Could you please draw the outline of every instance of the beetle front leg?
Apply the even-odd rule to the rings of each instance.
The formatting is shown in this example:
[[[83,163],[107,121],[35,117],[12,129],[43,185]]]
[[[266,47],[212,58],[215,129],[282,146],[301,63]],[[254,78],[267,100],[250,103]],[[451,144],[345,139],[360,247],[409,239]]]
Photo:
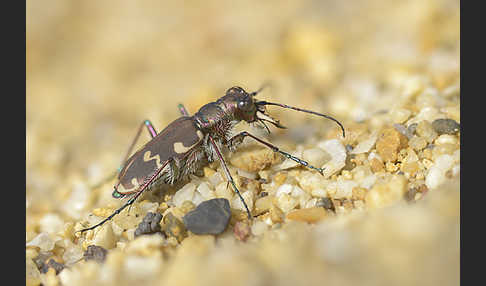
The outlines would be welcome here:
[[[279,153],[283,155],[287,158],[292,160],[298,163],[303,166],[316,170],[322,175],[324,170],[323,168],[314,167],[307,162],[286,152],[281,150],[276,146],[261,139],[251,134],[246,131],[242,131],[244,132],[239,133],[231,138],[228,142],[229,146],[233,146],[229,148],[234,148],[234,147],[242,142],[245,137],[250,137],[254,139],[258,142],[268,147],[274,151]]]
[[[226,164],[220,150],[219,149],[213,138],[209,135],[209,141],[215,151],[216,154],[219,160],[225,174],[228,180],[232,185],[235,191],[239,197],[243,204],[246,210],[249,219],[251,219],[251,214],[247,205],[237,187],[234,181]]]

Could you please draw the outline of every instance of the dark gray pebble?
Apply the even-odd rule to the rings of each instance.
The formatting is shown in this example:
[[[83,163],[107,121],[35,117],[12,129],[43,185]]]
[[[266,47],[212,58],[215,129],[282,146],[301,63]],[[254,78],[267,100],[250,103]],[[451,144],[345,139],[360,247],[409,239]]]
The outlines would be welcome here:
[[[456,120],[448,119],[437,119],[432,122],[432,126],[434,129],[439,135],[444,134],[448,134],[453,135],[459,132],[460,128],[460,124],[455,121]]]
[[[316,206],[317,207],[322,207],[328,210],[335,211],[335,209],[334,205],[332,201],[329,197],[324,197],[317,201]]]
[[[89,245],[83,255],[85,261],[92,260],[94,260],[101,263],[104,262],[105,259],[107,254],[107,250],[100,246],[93,245]]]
[[[202,202],[193,210],[186,214],[183,218],[184,223],[187,229],[196,234],[220,234],[225,230],[229,222],[231,215],[230,205],[228,200],[223,198],[218,198]]]
[[[62,270],[63,270],[65,266],[61,263],[56,262],[54,259],[50,259],[47,264],[43,264],[40,270],[41,273],[45,273],[47,272],[49,268],[53,268],[55,271],[57,276]]]
[[[136,229],[134,235],[136,237],[140,235],[156,233],[161,231],[160,222],[162,218],[162,216],[160,213],[156,213],[148,212]]]

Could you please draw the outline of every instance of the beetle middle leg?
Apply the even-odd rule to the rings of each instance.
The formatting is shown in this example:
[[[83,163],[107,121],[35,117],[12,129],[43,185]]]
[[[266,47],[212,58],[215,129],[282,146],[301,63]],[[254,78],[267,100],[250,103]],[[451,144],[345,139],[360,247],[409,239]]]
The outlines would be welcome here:
[[[217,156],[223,169],[228,180],[232,185],[235,191],[239,197],[243,204],[246,210],[249,219],[251,219],[251,214],[246,203],[243,198],[236,185],[231,175],[222,155],[221,152],[211,136],[209,136],[209,139],[210,143],[214,149]]]
[[[287,158],[292,160],[298,163],[303,166],[316,170],[322,175],[324,170],[323,168],[314,167],[307,162],[286,152],[281,150],[276,146],[261,139],[251,134],[246,131],[244,131],[237,134],[231,138],[228,142],[231,149],[234,149],[236,145],[241,143],[246,136],[247,138],[247,136],[252,138],[258,142],[268,147],[274,151],[279,153],[283,155]]]

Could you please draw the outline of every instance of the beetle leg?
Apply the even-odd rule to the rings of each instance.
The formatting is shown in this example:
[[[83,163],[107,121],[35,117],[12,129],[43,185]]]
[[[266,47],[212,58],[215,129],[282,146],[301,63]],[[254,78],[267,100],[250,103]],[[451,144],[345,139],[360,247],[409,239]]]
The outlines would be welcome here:
[[[184,106],[183,104],[178,104],[178,108],[182,116],[190,116],[188,112]]]
[[[133,141],[128,150],[122,162],[126,162],[126,161],[139,137],[144,126],[148,129],[147,130],[151,136],[151,138],[154,138],[157,134],[157,133],[154,127],[150,121],[151,120],[144,120],[140,126]],[[120,166],[119,170],[119,172],[121,168]]]
[[[236,185],[225,162],[223,157],[218,147],[211,136],[209,136],[209,140],[218,158],[226,176],[228,180],[232,185],[235,191],[239,197],[243,204],[246,210],[249,219],[251,219],[251,214],[246,203],[241,195],[241,194],[236,186]]]
[[[281,150],[276,146],[261,139],[245,131],[244,131],[240,133],[239,133],[231,138],[229,141],[229,146],[233,146],[239,143],[241,143],[246,136],[250,137],[254,139],[258,142],[268,147],[274,151],[279,153],[283,155],[287,158],[292,160],[298,163],[303,166],[316,170],[322,175],[324,170],[323,168],[314,167],[307,162],[286,152]]]
[[[126,203],[116,210],[109,216],[102,220],[102,221],[95,225],[78,231],[82,233],[83,232],[94,229],[102,225],[109,220],[111,220],[114,216],[118,214],[122,211],[128,206],[131,206],[142,193],[149,187],[162,171],[165,167],[171,160],[172,159],[169,159],[147,180],[145,182],[138,190],[134,192],[134,194]]]

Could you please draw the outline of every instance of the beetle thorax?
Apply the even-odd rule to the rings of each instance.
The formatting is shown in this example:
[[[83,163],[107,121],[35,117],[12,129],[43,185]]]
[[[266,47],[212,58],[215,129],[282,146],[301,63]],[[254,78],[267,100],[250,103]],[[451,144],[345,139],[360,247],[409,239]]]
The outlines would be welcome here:
[[[204,133],[208,133],[212,135],[213,138],[223,140],[228,139],[231,129],[240,121],[234,116],[235,114],[231,105],[227,105],[223,102],[218,101],[216,102],[212,102],[203,106],[199,110],[194,116],[199,125]]]

